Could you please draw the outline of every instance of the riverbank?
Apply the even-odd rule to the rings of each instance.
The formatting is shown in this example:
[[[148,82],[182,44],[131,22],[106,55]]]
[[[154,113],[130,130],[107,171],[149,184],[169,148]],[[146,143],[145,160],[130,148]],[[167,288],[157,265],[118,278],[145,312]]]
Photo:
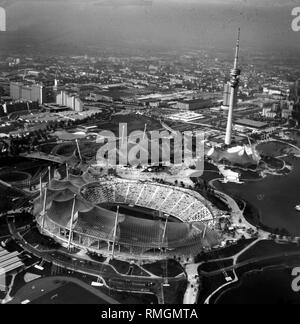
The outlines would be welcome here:
[[[251,243],[241,251],[229,258],[208,261],[212,266],[208,266],[200,262],[198,270],[202,279],[201,284],[201,292],[198,303],[215,304],[224,295],[223,303],[227,304],[232,303],[226,298],[226,294],[240,287],[242,291],[239,291],[240,296],[246,293],[242,290],[244,277],[247,273],[254,274],[259,273],[273,268],[296,267],[300,265],[300,249],[298,245],[285,243],[280,244],[273,241],[260,239]],[[293,279],[290,275],[290,284],[284,288],[289,288]],[[259,289],[262,287],[253,286],[253,291]],[[256,303],[255,299],[251,302]],[[230,277],[229,281],[225,280]],[[272,285],[276,287],[275,283]]]

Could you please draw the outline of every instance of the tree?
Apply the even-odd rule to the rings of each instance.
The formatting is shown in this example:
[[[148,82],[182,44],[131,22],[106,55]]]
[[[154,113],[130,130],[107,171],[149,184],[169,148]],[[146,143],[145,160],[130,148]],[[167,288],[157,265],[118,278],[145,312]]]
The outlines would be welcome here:
[[[4,192],[0,192],[0,210],[1,212],[5,212],[9,210],[10,210],[11,206],[10,207],[10,202],[7,196]]]

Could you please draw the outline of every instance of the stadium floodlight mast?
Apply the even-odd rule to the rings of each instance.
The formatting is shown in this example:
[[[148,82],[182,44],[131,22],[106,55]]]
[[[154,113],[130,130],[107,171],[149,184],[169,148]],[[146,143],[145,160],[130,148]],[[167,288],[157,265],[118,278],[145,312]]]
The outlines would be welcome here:
[[[166,219],[163,232],[162,242],[161,253],[163,253],[164,246],[166,238],[167,225],[168,225],[169,216],[170,215],[166,214]],[[163,291],[163,287],[169,287],[170,285],[168,279],[167,263],[168,261],[166,256],[165,261],[165,267],[166,272],[164,278],[164,283],[162,285],[162,289]],[[164,252],[166,253],[166,249]]]
[[[42,184],[42,176],[40,176],[40,198],[42,203],[42,189],[43,191]]]
[[[69,170],[68,163],[65,164],[66,170],[66,177],[68,181],[69,179]]]
[[[0,290],[1,292],[5,292],[6,290],[6,273],[5,269],[1,268],[0,269]]]
[[[164,247],[166,235],[167,227],[168,223],[169,215],[166,214],[166,219],[163,232],[162,241],[161,252],[161,254]]]
[[[48,178],[49,182],[49,186],[51,182],[51,166],[49,166],[48,169],[48,176],[49,180]]]
[[[80,161],[83,161],[81,152],[79,144],[78,139],[75,140],[77,146],[77,150],[79,155]]]
[[[116,241],[117,232],[117,228],[119,216],[119,207],[118,205],[115,219],[114,231],[113,236],[112,255],[112,258],[114,258],[115,245]]]
[[[75,214],[76,198],[77,197],[75,193],[73,200],[73,204],[72,207],[71,216],[69,232],[68,247],[68,249],[70,249],[71,243],[73,232],[73,227]]]
[[[42,232],[44,229],[45,221],[46,213],[47,197],[47,192],[48,188],[47,187],[45,188],[44,197],[43,207],[42,216]]]

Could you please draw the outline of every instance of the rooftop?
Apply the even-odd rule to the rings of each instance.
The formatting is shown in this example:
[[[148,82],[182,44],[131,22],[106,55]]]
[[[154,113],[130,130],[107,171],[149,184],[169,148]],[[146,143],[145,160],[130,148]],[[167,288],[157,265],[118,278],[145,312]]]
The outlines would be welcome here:
[[[237,124],[250,127],[257,128],[266,128],[268,125],[268,123],[252,120],[244,118],[245,119],[239,119],[235,121],[235,124]]]

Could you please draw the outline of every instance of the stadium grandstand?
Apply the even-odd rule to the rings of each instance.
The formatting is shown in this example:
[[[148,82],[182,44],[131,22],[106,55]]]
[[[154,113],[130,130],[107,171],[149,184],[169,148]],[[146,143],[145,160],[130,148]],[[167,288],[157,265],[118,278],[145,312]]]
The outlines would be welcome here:
[[[41,195],[34,201],[34,213],[41,233],[52,237],[63,245],[80,248],[101,255],[127,259],[159,259],[167,257],[184,256],[192,256],[204,250],[208,250],[219,244],[218,236],[214,229],[215,221],[212,209],[201,195],[190,190],[160,184],[152,182],[131,181],[115,178],[108,179],[104,178],[96,179],[87,172],[81,176],[70,175],[66,180],[52,180],[47,187],[41,190]]]

